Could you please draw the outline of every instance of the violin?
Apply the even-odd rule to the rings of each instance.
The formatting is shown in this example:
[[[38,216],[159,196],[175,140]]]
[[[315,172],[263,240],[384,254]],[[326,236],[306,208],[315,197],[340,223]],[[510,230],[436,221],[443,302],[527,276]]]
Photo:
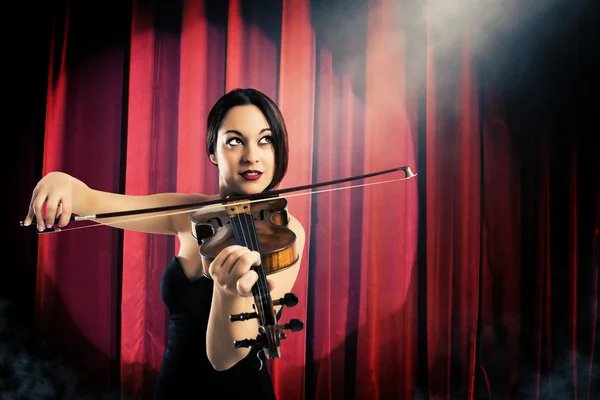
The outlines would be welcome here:
[[[288,228],[289,218],[287,207],[287,200],[283,198],[276,198],[268,201],[258,203],[242,202],[224,203],[222,208],[205,207],[189,214],[189,218],[194,226],[193,235],[198,242],[203,265],[203,275],[210,279],[208,269],[211,263],[224,248],[237,244],[244,246],[261,254],[261,265],[252,267],[259,277],[252,289],[255,312],[230,315],[230,322],[242,321],[257,318],[259,322],[259,331],[256,338],[234,341],[235,348],[247,347],[261,345],[268,359],[280,358],[280,340],[285,339],[284,328],[296,333],[304,328],[302,321],[295,319],[284,325],[278,325],[273,306],[281,305],[292,307],[298,303],[296,294],[288,293],[281,299],[273,301],[271,298],[266,276],[287,269],[297,262],[299,258],[296,248],[296,234]]]
[[[280,341],[286,338],[284,330],[295,332],[303,329],[303,322],[294,318],[284,325],[278,325],[274,307],[281,305],[292,307],[298,303],[297,295],[288,292],[283,298],[274,300],[271,298],[266,277],[290,267],[299,259],[295,244],[296,236],[288,226],[289,218],[287,208],[287,201],[281,194],[294,192],[356,180],[398,171],[404,171],[404,178],[326,190],[325,191],[346,189],[408,179],[416,176],[408,165],[382,171],[331,181],[247,195],[241,195],[195,203],[106,213],[83,216],[71,215],[70,222],[84,221],[160,212],[187,212],[194,227],[193,234],[198,243],[203,265],[203,275],[209,278],[208,267],[223,248],[236,244],[246,246],[249,250],[261,253],[261,262],[259,266],[251,268],[260,276],[252,289],[255,312],[230,315],[231,323],[257,318],[259,325],[257,338],[234,341],[235,348],[248,347],[259,345],[263,348],[268,359],[280,358]],[[48,228],[41,232],[36,230],[38,234],[60,232],[60,228]],[[29,226],[36,227],[35,218]],[[305,194],[320,193],[312,191]],[[78,227],[64,230],[81,229]],[[21,220],[20,225],[25,226]],[[190,212],[190,208],[196,209]]]

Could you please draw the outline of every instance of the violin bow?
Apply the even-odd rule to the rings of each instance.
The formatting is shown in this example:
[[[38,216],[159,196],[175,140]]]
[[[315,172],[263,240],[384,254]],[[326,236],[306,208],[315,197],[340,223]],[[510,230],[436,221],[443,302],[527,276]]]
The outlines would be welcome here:
[[[177,211],[176,213],[185,212],[185,210],[213,205],[221,207],[225,201],[230,204],[242,201],[247,202],[265,201],[283,194],[291,193],[306,190],[369,178],[375,176],[401,171],[405,174],[404,178],[381,182],[350,186],[336,189],[330,189],[325,191],[340,190],[410,179],[416,176],[409,166],[403,166],[394,168],[356,176],[323,182],[264,192],[253,194],[232,196],[222,199],[209,200],[200,202],[150,208],[120,211],[86,215],[83,216],[75,215],[70,216],[69,222],[91,221],[119,217],[162,212],[161,216],[168,215],[168,212]],[[53,233],[78,229],[88,228],[101,225],[90,225],[87,226],[63,229],[57,228],[47,228],[43,231],[36,230],[37,234]],[[34,217],[29,226],[36,227],[36,218]],[[299,194],[301,195],[314,194],[324,191],[311,192]],[[20,226],[26,226],[23,221],[20,221]],[[59,218],[56,218],[55,224],[58,224]],[[123,220],[122,222],[126,222],[130,220]]]

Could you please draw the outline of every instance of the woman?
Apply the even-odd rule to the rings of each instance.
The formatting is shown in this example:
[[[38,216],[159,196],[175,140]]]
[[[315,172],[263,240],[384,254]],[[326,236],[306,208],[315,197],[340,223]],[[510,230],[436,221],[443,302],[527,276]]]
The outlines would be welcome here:
[[[234,348],[233,341],[256,337],[258,330],[257,319],[232,323],[228,315],[253,311],[252,287],[258,277],[251,267],[260,263],[260,255],[242,246],[227,246],[207,268],[211,279],[205,278],[197,242],[191,233],[192,225],[186,212],[173,215],[126,221],[127,216],[102,222],[114,227],[150,233],[176,235],[180,243],[179,251],[165,271],[161,284],[161,295],[170,315],[168,341],[157,381],[155,397],[174,399],[197,398],[214,393],[220,397],[243,396],[247,398],[275,398],[271,381],[264,363],[264,354],[256,349]],[[61,172],[51,172],[41,179],[34,189],[25,225],[31,224],[35,218],[39,230],[52,227],[56,217],[60,227],[67,225],[72,214],[84,215],[198,202],[235,195],[259,193],[276,187],[285,175],[288,161],[288,143],[285,122],[276,104],[261,92],[251,89],[236,89],[226,94],[216,102],[208,116],[206,149],[209,159],[219,170],[219,193],[215,195],[166,193],[143,196],[131,196],[94,190],[78,179]],[[270,276],[268,280],[272,298],[277,299],[290,292],[295,282],[300,264],[300,259],[293,266]],[[297,254],[302,255],[305,238],[304,228],[291,214],[288,227],[297,235]]]

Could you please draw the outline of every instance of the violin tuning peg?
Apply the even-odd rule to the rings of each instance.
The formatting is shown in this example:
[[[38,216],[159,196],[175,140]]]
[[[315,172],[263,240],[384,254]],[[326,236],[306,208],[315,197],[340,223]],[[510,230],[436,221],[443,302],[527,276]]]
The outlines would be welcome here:
[[[293,332],[297,332],[303,329],[304,325],[303,322],[298,319],[291,319],[290,321],[282,326],[280,324],[280,329],[284,329],[289,330]],[[285,339],[285,334],[284,337]]]
[[[255,312],[252,313],[245,313],[230,315],[230,317],[229,317],[231,322],[241,321],[245,321],[253,318],[257,318],[258,314]]]
[[[298,302],[298,298],[295,294],[291,293],[288,293],[283,296],[285,297],[273,301],[273,305],[276,306],[280,305],[284,305],[288,307],[294,307]]]
[[[302,330],[304,326],[303,322],[301,320],[297,319],[291,319],[288,324],[285,324],[286,328],[292,331],[293,332],[297,332]]]
[[[234,347],[237,349],[241,348],[245,348],[253,346],[257,341],[254,339],[243,339],[245,340],[235,341],[234,342]]]

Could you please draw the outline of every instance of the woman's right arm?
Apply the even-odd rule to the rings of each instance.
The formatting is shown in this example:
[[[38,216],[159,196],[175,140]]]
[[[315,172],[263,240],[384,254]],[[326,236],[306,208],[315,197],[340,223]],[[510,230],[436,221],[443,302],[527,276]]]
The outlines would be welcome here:
[[[124,195],[101,191],[93,189],[80,180],[62,172],[53,172],[48,174],[39,181],[33,191],[27,216],[24,220],[24,225],[29,225],[35,216],[39,230],[44,228],[41,224],[45,221],[47,227],[52,227],[59,216],[58,224],[62,227],[68,224],[72,214],[81,215],[97,214],[120,211],[158,207],[199,202],[206,200],[207,196],[195,194],[164,193],[151,195]],[[99,221],[104,224],[118,228],[148,233],[167,234],[177,234],[171,219],[180,214],[160,215],[150,213],[106,219]]]

